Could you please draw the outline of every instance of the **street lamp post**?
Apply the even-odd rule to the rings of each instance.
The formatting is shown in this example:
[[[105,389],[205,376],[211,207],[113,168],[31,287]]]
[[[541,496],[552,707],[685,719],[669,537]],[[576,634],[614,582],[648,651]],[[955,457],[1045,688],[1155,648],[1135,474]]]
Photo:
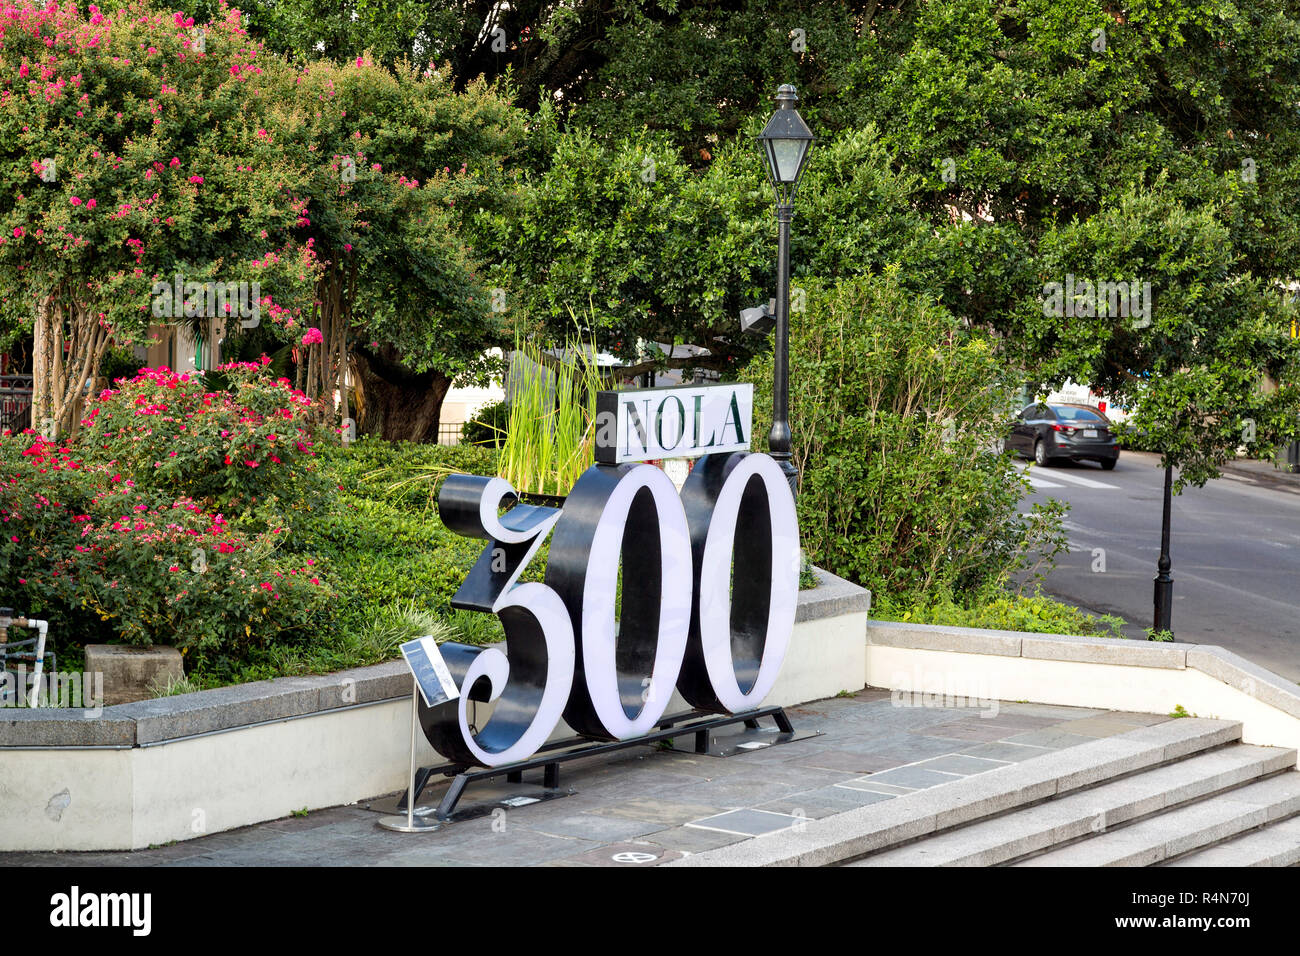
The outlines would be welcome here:
[[[794,195],[813,142],[813,136],[795,108],[798,98],[793,85],[785,84],[780,86],[775,97],[778,107],[757,139],[763,145],[768,175],[776,194],[776,218],[778,225],[778,258],[775,323],[773,402],[773,421],[769,437],[769,451],[787,478],[793,493],[797,493],[798,473],[792,462],[791,441],[788,406],[789,396],[788,354],[789,346],[789,241]]]
[[[1164,482],[1163,513],[1161,547],[1157,568],[1159,572],[1154,580],[1154,632],[1167,631],[1172,637],[1172,626],[1171,621],[1173,580],[1171,576],[1170,534],[1172,486],[1172,464],[1166,464]]]

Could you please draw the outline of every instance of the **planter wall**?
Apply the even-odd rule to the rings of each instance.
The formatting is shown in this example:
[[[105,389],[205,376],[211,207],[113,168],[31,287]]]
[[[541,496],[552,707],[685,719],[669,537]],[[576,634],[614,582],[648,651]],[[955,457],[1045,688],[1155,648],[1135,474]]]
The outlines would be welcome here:
[[[943,698],[967,701],[966,706],[988,706],[987,701],[1022,701],[1169,715],[1179,706],[1190,715],[1242,721],[1244,743],[1300,749],[1300,687],[1293,683],[1219,646],[1067,636],[871,621],[867,628],[867,684],[894,690],[896,705],[937,707]]]
[[[347,804],[404,788],[408,771],[411,677],[401,661],[321,677],[288,678],[106,708],[93,719],[76,710],[0,710],[0,850],[86,850],[137,849],[284,817],[292,811]],[[865,637],[870,592],[820,571],[820,587],[800,594],[794,634],[782,673],[766,704],[791,705],[863,688],[868,673]],[[445,762],[419,737],[417,758],[425,765]],[[688,709],[676,696],[668,713]],[[561,725],[555,736],[572,733]]]

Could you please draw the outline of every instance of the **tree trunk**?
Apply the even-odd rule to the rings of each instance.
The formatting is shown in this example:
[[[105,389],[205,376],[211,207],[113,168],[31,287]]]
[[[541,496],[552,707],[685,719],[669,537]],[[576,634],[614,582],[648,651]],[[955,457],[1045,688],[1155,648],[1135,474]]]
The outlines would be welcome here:
[[[432,443],[437,443],[441,408],[452,380],[438,371],[416,374],[401,366],[392,350],[385,349],[375,352],[359,349],[355,354],[365,396],[358,428],[359,433],[378,435],[389,441],[403,440]]]
[[[81,419],[87,386],[94,378],[111,341],[111,335],[89,306],[59,296],[57,290],[39,302],[33,330],[34,337],[32,427],[48,439],[75,434]]]

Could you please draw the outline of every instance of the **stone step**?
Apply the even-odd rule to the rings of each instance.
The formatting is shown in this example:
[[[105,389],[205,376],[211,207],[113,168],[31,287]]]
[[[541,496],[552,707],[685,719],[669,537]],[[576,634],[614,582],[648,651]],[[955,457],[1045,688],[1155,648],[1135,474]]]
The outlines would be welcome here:
[[[1285,771],[1296,766],[1296,750],[1237,745],[1192,757],[1051,800],[1044,803],[936,835],[909,845],[871,855],[848,866],[988,866],[1000,864],[1096,833],[1104,832],[1121,824],[1248,783],[1268,775]]]
[[[1241,722],[1182,717],[1061,750],[882,802],[809,822],[797,831],[784,832],[671,861],[667,866],[814,866],[837,865],[935,833],[977,821],[1240,741]]]
[[[1293,817],[1235,837],[1216,845],[1187,854],[1163,865],[1174,867],[1255,867],[1262,866],[1285,867],[1300,864],[1300,817]]]
[[[1300,772],[1291,771],[1268,779],[1252,783],[1155,816],[1025,860],[1015,865],[1028,866],[1149,866],[1188,852],[1209,846],[1250,830],[1300,814]]]

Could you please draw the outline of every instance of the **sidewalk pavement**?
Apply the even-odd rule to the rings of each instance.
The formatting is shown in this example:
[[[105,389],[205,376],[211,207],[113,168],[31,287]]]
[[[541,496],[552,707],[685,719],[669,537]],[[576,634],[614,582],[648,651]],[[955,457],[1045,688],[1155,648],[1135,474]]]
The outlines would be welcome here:
[[[1222,469],[1225,477],[1256,483],[1265,483],[1300,493],[1300,474],[1293,473],[1271,460],[1267,461],[1247,459],[1242,458],[1227,462]]]
[[[719,757],[660,749],[651,745],[560,765],[561,798],[541,800],[540,770],[526,775],[523,784],[507,784],[503,778],[469,786],[460,806],[465,815],[435,832],[406,834],[387,831],[376,825],[381,813],[361,805],[337,807],[156,848],[131,852],[0,853],[0,866],[458,866],[463,865],[646,866],[805,824],[806,819],[816,819],[1168,719],[1162,716],[1045,705],[988,701],[969,707],[924,706],[923,696],[870,690],[786,709],[797,732],[821,731],[821,735]],[[435,807],[447,783],[431,784],[419,804]]]

